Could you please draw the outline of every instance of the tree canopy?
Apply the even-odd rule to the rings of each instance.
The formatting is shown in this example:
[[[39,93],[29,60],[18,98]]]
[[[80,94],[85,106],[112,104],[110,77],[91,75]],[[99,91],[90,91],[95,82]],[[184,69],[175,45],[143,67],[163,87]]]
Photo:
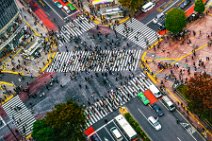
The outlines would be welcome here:
[[[184,11],[178,8],[173,8],[172,10],[168,12],[166,16],[165,25],[166,29],[175,34],[176,34],[183,30],[183,29],[186,25],[186,17]]]
[[[119,0],[119,2],[123,7],[127,9],[133,14],[143,5],[144,1],[145,0]]]
[[[194,10],[199,13],[203,13],[205,9],[205,6],[202,0],[195,0],[195,5]]]
[[[32,137],[39,141],[41,140],[44,141],[56,141],[60,140],[67,141],[80,141],[85,140],[85,135],[84,137],[83,131],[85,128],[86,122],[86,118],[84,114],[84,110],[83,108],[72,101],[68,101],[67,103],[64,103],[56,105],[53,111],[47,113],[46,117],[43,120],[35,122],[33,126],[33,130]],[[44,131],[48,131],[48,133],[43,133]],[[53,135],[53,140],[52,138]]]
[[[38,120],[33,124],[33,128],[32,137],[37,141],[51,141],[51,140],[53,141],[54,139],[53,134],[54,136],[54,132],[53,129],[46,124],[44,120]]]
[[[203,118],[208,120],[211,124],[212,122],[211,116],[212,112],[211,113],[212,105],[212,77],[209,75],[205,73],[201,74],[202,73],[198,73],[188,81],[187,87],[187,91],[185,94],[189,101],[188,102],[189,109],[195,113]]]

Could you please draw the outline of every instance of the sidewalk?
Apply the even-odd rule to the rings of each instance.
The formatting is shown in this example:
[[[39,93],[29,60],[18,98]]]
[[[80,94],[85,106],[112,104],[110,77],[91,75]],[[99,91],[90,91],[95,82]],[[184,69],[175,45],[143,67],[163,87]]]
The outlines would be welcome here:
[[[173,91],[172,87],[174,80],[169,77],[172,72],[176,76],[178,80],[182,80],[184,82],[190,78],[196,72],[201,72],[205,71],[212,75],[212,62],[205,58],[207,57],[212,58],[212,52],[211,48],[208,44],[212,38],[212,16],[208,15],[212,13],[212,9],[203,19],[199,19],[187,25],[187,29],[191,31],[191,33],[187,35],[179,41],[172,40],[172,38],[166,37],[158,44],[154,45],[142,55],[142,61],[147,69],[150,71],[149,75],[151,79],[153,79],[156,84],[160,88],[162,81],[166,89],[166,90],[172,99],[179,107],[179,109],[188,120],[197,128],[199,132],[203,133],[210,141],[211,137],[211,134],[200,121],[198,117],[192,113],[187,109],[187,103],[183,100]],[[206,64],[203,66],[198,66],[200,60]],[[195,55],[193,54],[195,49]],[[198,64],[196,66],[193,64]],[[180,75],[182,72],[182,76]]]
[[[20,8],[20,12],[23,18],[23,19],[27,26],[28,26],[34,31],[35,35],[39,36],[40,38],[42,33],[43,37],[44,35],[45,37],[48,32],[47,28],[45,27],[41,21],[36,21],[35,17],[33,17],[35,16],[31,14],[27,11],[31,11],[23,5],[21,4],[19,0],[17,0],[18,7]]]
[[[51,40],[50,41],[50,37],[48,37],[48,31],[46,27],[41,23],[36,21],[36,17],[33,16],[35,15],[30,14],[29,9],[25,7],[18,0],[17,3],[21,10],[21,14],[23,18],[23,20],[26,24],[34,33],[28,40],[32,40],[28,42],[32,45],[37,43],[35,42],[38,42],[36,41],[45,39],[47,43],[48,42],[51,43],[50,47],[50,51],[49,53],[42,51],[41,53],[41,57],[32,60],[24,59],[22,55],[23,50],[25,50],[25,47],[30,44],[26,44],[26,46],[18,47],[21,48],[13,55],[11,55],[4,60],[3,59],[4,64],[0,67],[2,73],[10,73],[16,75],[21,75],[30,76],[32,77],[37,76],[46,69],[51,62],[51,61],[54,57],[55,53],[54,53],[57,49],[57,47],[54,42],[56,42]]]

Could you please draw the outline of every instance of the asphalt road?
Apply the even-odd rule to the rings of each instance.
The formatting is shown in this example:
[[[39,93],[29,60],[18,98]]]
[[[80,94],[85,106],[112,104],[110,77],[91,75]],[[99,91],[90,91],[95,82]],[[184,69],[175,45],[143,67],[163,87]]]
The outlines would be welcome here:
[[[51,20],[52,21],[59,27],[63,26],[65,23],[63,20],[63,18],[67,16],[66,13],[65,13],[60,9],[56,7],[52,1],[53,0],[43,0],[44,4],[43,6],[41,3],[37,2],[41,9],[42,8],[48,16],[49,20],[50,18]]]
[[[152,21],[156,16],[158,14],[164,12],[162,13],[166,13],[169,10],[175,7],[177,7],[185,0],[160,0],[154,8],[146,13],[142,13],[139,15],[140,19],[141,22],[145,24],[149,27],[156,31],[158,31],[158,25],[153,23]],[[193,4],[194,0],[192,0],[192,3],[188,5],[185,9],[185,10],[189,8],[189,6],[191,6]]]
[[[176,121],[176,116],[180,121],[182,123],[187,123],[181,115],[176,111],[173,113],[169,112],[159,101],[157,103],[161,108],[165,115],[159,118],[159,121],[162,126],[162,130],[158,131],[157,131],[148,123],[147,119],[149,116],[153,116],[156,117],[156,114],[150,106],[144,106],[142,102],[136,98],[132,100],[126,105],[130,112],[135,118],[139,123],[145,131],[152,139],[154,141],[202,141],[205,139],[202,139],[200,135],[197,133],[193,134],[195,135],[195,137],[190,135],[189,132],[186,131],[181,124],[177,124]],[[195,131],[195,130],[191,128],[193,131],[194,133]],[[196,136],[197,134],[197,138]]]
[[[23,86],[23,87],[27,86],[27,83],[30,83],[35,79],[28,76],[22,76],[10,74],[0,74],[0,80],[2,81],[11,82],[9,83],[14,83],[15,86]]]

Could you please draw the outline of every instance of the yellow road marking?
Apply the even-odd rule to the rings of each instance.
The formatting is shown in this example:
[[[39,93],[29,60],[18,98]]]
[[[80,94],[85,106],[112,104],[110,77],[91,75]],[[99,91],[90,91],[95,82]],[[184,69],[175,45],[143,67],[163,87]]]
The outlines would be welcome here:
[[[177,6],[181,5],[185,0],[183,0],[177,4]]]
[[[18,75],[21,74],[19,75],[23,75],[23,73],[21,72],[17,72],[8,70],[4,70],[0,72],[2,73],[6,73]]]
[[[155,73],[156,76],[164,70],[165,69],[161,69]]]
[[[13,58],[18,54],[21,52],[22,48],[21,48],[11,57]]]
[[[16,86],[12,83],[4,81],[0,81],[0,85],[5,85],[12,86]]]
[[[15,96],[11,94],[12,95],[7,96],[6,94],[6,99],[1,103],[4,104],[10,100]]]
[[[192,52],[190,52],[186,54],[177,59],[177,61],[179,61],[183,59],[192,54]],[[208,46],[207,45],[207,44],[205,44],[196,49],[194,50],[197,51],[202,49]]]
[[[158,60],[165,61],[163,60],[167,61],[171,61],[170,60],[176,61],[178,59],[174,58],[157,58],[154,60]]]
[[[23,20],[27,26],[29,26],[36,36],[41,37],[41,34],[36,31],[24,18]]]
[[[147,72],[147,75],[151,80],[154,84],[158,84],[157,83],[156,77],[153,76]]]
[[[49,63],[48,60],[46,64],[40,71],[40,72],[44,72],[48,67],[50,65],[54,58],[56,54],[56,52],[52,53],[51,57],[49,54],[48,57]],[[51,59],[52,57],[53,59]]]
[[[30,134],[26,136],[26,139],[30,139],[32,136],[31,132]]]

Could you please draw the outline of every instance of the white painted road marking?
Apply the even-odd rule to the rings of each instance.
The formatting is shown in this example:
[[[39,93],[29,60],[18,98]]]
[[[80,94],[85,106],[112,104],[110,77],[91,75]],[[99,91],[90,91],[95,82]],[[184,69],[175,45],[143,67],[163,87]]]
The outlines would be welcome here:
[[[178,0],[177,0],[169,6],[163,11],[160,13],[165,13],[167,11],[174,5],[178,2],[180,1]],[[149,22],[144,25],[146,25],[150,24],[153,20],[154,18],[153,19],[149,21]]]
[[[143,114],[145,113],[141,112],[142,111],[138,108],[139,113],[141,113],[147,120],[147,117]]]

